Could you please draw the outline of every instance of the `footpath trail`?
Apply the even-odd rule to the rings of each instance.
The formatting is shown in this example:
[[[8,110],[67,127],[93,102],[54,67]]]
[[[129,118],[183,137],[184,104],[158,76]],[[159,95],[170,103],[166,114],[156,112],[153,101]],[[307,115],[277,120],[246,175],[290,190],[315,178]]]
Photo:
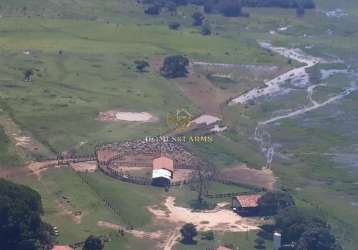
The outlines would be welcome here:
[[[343,91],[339,94],[330,98],[327,100],[321,103],[319,103],[312,99],[312,93],[308,92],[308,97],[311,101],[313,105],[308,107],[303,108],[289,113],[285,115],[274,117],[262,122],[259,122],[259,125],[264,125],[268,124],[284,119],[304,114],[305,113],[312,111],[325,106],[329,104],[345,97],[349,95],[358,89],[355,83],[351,83],[351,86]],[[311,90],[309,87],[307,91]],[[317,86],[313,86],[311,87],[315,87]]]

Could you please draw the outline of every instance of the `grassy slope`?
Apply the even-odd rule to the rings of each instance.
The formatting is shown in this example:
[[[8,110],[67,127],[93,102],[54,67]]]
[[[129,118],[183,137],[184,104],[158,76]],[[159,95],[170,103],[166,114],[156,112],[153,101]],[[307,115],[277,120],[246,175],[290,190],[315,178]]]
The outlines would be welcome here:
[[[356,207],[352,206],[352,202],[357,200],[357,176],[347,173],[346,169],[337,168],[338,165],[324,155],[333,149],[348,147],[357,141],[356,133],[352,129],[356,124],[356,114],[352,113],[352,107],[357,105],[357,93],[351,95],[344,100],[325,108],[295,119],[283,121],[269,129],[274,142],[278,143],[277,151],[291,157],[287,160],[276,158],[273,165],[275,173],[280,177],[280,184],[291,191],[296,197],[300,206],[312,207],[318,209],[330,222],[334,230],[346,249],[355,249],[358,230],[357,221],[358,216]],[[248,24],[251,28],[247,36],[253,38],[273,40],[278,45],[291,47],[296,46],[315,45],[313,49],[307,52],[330,59],[334,54],[352,65],[357,66],[356,54],[353,49],[358,39],[356,35],[358,5],[353,1],[343,1],[338,3],[331,1],[318,1],[321,10],[313,12],[308,12],[304,19],[295,19],[280,10],[259,10],[254,12]],[[239,136],[252,136],[257,122],[271,116],[274,110],[289,108],[297,109],[298,104],[305,104],[305,93],[300,94],[298,92],[287,97],[277,97],[248,108],[240,107],[234,107],[226,110],[226,118],[229,123],[237,128]],[[349,12],[352,16],[343,19],[327,18],[320,12],[337,8],[338,6]],[[338,92],[337,85],[340,89],[348,84],[345,78],[339,76],[327,80],[331,87],[330,93]],[[275,29],[280,26],[288,26],[292,27],[286,32],[273,36],[269,35],[267,31]],[[320,91],[318,100],[326,99],[328,94]],[[332,36],[327,35],[327,29],[333,29],[336,35]],[[302,34],[309,34],[306,39]],[[338,114],[339,109],[342,115],[332,116]],[[245,139],[240,141],[245,144]],[[229,32],[224,35],[229,36]]]
[[[57,51],[63,49],[70,65],[64,69],[59,66],[52,66],[49,76],[56,75],[59,79],[46,79],[42,82],[60,82],[61,84],[51,84],[51,92],[68,93],[69,87],[75,84],[80,90],[70,90],[77,93],[75,102],[82,103],[71,107],[71,112],[60,110],[65,108],[55,107],[59,114],[54,115],[47,110],[48,101],[43,101],[42,89],[37,90],[38,95],[31,98],[29,102],[39,101],[44,112],[33,119],[28,114],[34,111],[27,103],[19,105],[14,96],[27,93],[29,88],[21,91],[9,90],[9,103],[14,104],[15,112],[26,128],[37,132],[38,137],[42,136],[61,150],[89,137],[93,141],[106,138],[106,140],[123,138],[144,130],[142,126],[135,128],[128,124],[112,125],[92,124],[93,117],[99,104],[104,108],[118,107],[126,104],[116,102],[103,104],[100,100],[92,106],[81,99],[91,99],[98,91],[105,92],[100,99],[109,99],[108,91],[101,85],[91,94],[82,90],[86,83],[92,81],[91,90],[98,81],[93,77],[88,77],[85,82],[75,80],[74,73],[80,71],[81,80],[93,70],[92,61],[101,61],[102,67],[109,69],[107,74],[103,69],[103,75],[113,74],[111,68],[112,62],[109,55],[116,54],[126,58],[123,62],[129,64],[135,58],[155,55],[160,56],[166,53],[183,52],[197,58],[226,62],[262,62],[271,63],[280,61],[256,50],[255,39],[271,39],[277,44],[294,47],[297,43],[318,45],[310,52],[320,54],[333,52],[347,58],[354,64],[352,49],[356,43],[357,37],[353,34],[337,37],[329,37],[325,35],[303,38],[303,33],[312,34],[322,32],[333,26],[343,34],[350,34],[356,27],[354,21],[347,21],[346,25],[342,25],[334,19],[329,20],[317,12],[308,12],[304,19],[295,19],[293,11],[269,9],[250,10],[251,19],[228,19],[216,16],[209,17],[214,22],[213,27],[223,38],[204,38],[194,33],[192,29],[185,29],[178,34],[167,30],[163,21],[163,17],[143,19],[140,9],[125,1],[101,1],[102,8],[90,8],[97,5],[98,1],[78,1],[70,8],[65,5],[57,5],[49,1],[30,1],[35,5],[27,7],[33,11],[38,11],[40,6],[45,6],[44,16],[50,16],[65,12],[60,18],[84,19],[89,16],[102,22],[79,22],[59,20],[45,21],[37,18],[25,19],[3,19],[1,44],[14,53],[3,61],[9,61],[9,65],[3,69],[2,76],[6,76],[5,80],[21,79],[21,72],[8,70],[16,65],[23,62],[24,58],[16,59],[24,48],[38,50],[46,65],[59,65]],[[297,188],[305,187],[304,191],[294,193],[303,206],[319,207],[331,222],[349,249],[353,249],[358,223],[351,218],[357,218],[356,209],[340,198],[348,193],[354,197],[354,190],[355,177],[348,176],[339,170],[333,169],[331,164],[324,159],[305,156],[292,163],[277,163],[274,170],[281,178],[281,183],[293,191]],[[240,135],[249,134],[248,127],[255,124],[256,119],[268,115],[255,113],[250,109],[241,117],[228,118],[229,122],[238,124]],[[228,153],[224,152],[218,162],[231,163],[239,160],[245,161],[248,155],[253,166],[262,166],[262,160],[255,162],[256,149],[250,147],[246,148],[250,153],[231,159],[232,149],[227,149]],[[292,31],[272,37],[268,35],[268,31],[282,25],[294,25]],[[357,14],[357,4],[351,0],[340,1],[340,6],[347,9],[352,14]],[[291,125],[280,131],[281,136],[287,138],[294,133],[300,134],[301,129]],[[126,107],[130,109],[148,107],[149,101],[136,105],[140,98],[134,97]],[[336,1],[317,0],[319,6],[326,10],[336,8]],[[299,141],[321,135],[320,131],[313,130],[302,133]],[[115,23],[125,23],[130,20],[139,23],[149,22],[157,25],[148,26],[121,25],[117,27]],[[39,119],[51,122],[39,131]],[[71,81],[62,75],[67,75],[68,68],[74,68]],[[24,5],[24,1],[7,1],[20,8]],[[92,53],[92,59],[77,60],[79,53],[85,57]],[[156,128],[144,127],[151,133],[161,132]],[[327,143],[332,143],[332,138],[325,138],[319,147]],[[161,80],[155,74],[151,73],[154,84]],[[64,130],[72,141],[61,139]],[[56,105],[70,102],[55,98]],[[229,115],[239,112],[243,110],[228,110]],[[246,147],[246,139],[242,137],[241,147]],[[79,127],[76,118],[86,125]],[[110,24],[104,24],[105,19],[112,19]],[[297,148],[293,145],[295,153],[305,147]],[[227,49],[233,56],[224,56]],[[140,84],[134,88],[142,89],[144,85]],[[201,44],[207,44],[212,53]],[[82,72],[83,62],[88,64]],[[316,148],[315,142],[308,149]],[[180,97],[178,103],[186,102]],[[116,131],[114,136],[108,130]],[[16,16],[20,13],[12,9]],[[152,98],[150,106],[155,105]],[[240,49],[235,52],[236,45]],[[5,91],[3,86],[0,93]],[[126,6],[130,8],[120,8]],[[232,139],[232,135],[227,136]]]
[[[44,219],[52,225],[58,227],[60,235],[56,240],[62,244],[70,244],[76,242],[83,241],[90,234],[108,236],[113,240],[107,245],[106,249],[113,249],[133,247],[137,249],[145,249],[145,244],[153,244],[148,241],[130,237],[130,236],[121,237],[112,230],[104,229],[96,226],[97,220],[109,221],[113,223],[123,223],[128,214],[124,213],[120,218],[111,210],[105,206],[102,200],[102,196],[98,196],[94,190],[82,182],[81,178],[72,171],[68,169],[58,169],[48,171],[42,176],[40,181],[34,177],[19,178],[14,180],[30,186],[36,190],[41,194],[45,212]],[[58,204],[65,196],[69,203],[65,206],[72,212],[81,211],[83,215],[80,224],[75,223],[67,213]],[[121,202],[137,203],[134,207],[141,205],[137,200],[128,199]],[[120,192],[116,190],[111,192],[112,195],[118,195]],[[101,177],[100,181],[105,181],[107,177]],[[102,185],[106,188],[106,182]]]
[[[255,249],[255,239],[259,238],[254,231],[247,233],[214,233],[215,240],[211,241],[200,239],[200,233],[197,238],[198,242],[194,245],[187,245],[179,243],[173,248],[176,250],[196,250],[209,249],[219,245],[225,245],[232,246],[236,249],[249,250]],[[272,241],[265,241],[266,249],[272,249]]]
[[[134,72],[133,61],[137,59],[158,57],[174,53],[183,53],[194,59],[243,63],[256,63],[264,61],[268,63],[285,63],[280,57],[272,57],[256,48],[255,44],[250,45],[219,37],[206,37],[193,33],[188,29],[178,32],[169,31],[165,25],[148,26],[106,24],[95,22],[55,19],[30,18],[4,18],[0,25],[2,55],[1,66],[2,78],[0,82],[1,97],[7,105],[7,109],[24,129],[28,130],[45,144],[52,146],[54,150],[61,151],[72,147],[76,148],[81,141],[90,142],[85,147],[84,151],[91,149],[95,143],[143,136],[149,134],[153,135],[162,133],[167,129],[163,119],[168,111],[172,111],[178,108],[186,107],[195,113],[195,109],[181,93],[175,84],[162,78],[152,70],[148,73],[142,74]],[[114,108],[120,108],[132,111],[149,111],[162,118],[161,124],[137,124],[121,122],[115,123],[102,123],[95,121],[96,113]],[[30,68],[36,69],[36,74],[33,83],[29,84],[22,82],[23,72]],[[22,53],[25,48],[32,50],[32,55],[27,56]],[[235,57],[225,55],[225,50],[231,53]],[[63,55],[58,54],[59,49],[63,51]]]
[[[5,133],[4,129],[0,125],[0,168],[5,167],[11,167],[20,165],[22,162],[22,160],[20,156],[18,156],[13,145],[12,145],[10,140]]]

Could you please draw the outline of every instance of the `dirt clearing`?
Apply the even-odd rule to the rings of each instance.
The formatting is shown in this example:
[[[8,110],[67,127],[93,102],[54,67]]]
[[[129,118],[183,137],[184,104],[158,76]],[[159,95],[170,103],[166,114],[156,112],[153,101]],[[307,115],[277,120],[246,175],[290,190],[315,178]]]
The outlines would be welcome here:
[[[261,187],[265,188],[269,190],[274,190],[274,185],[277,179],[273,174],[273,172],[269,169],[258,170],[249,168],[245,165],[241,165],[236,167],[231,168],[227,168],[221,171],[218,178],[222,180],[227,181],[239,183]]]
[[[175,197],[168,197],[164,203],[165,210],[162,210],[163,208],[157,206],[155,207],[148,207],[148,210],[154,215],[155,219],[165,220],[178,225],[182,225],[186,223],[192,223],[197,226],[198,231],[218,231],[241,232],[249,230],[257,230],[260,223],[257,219],[249,218],[245,218],[241,217],[230,210],[219,208],[219,207],[213,210],[195,212],[188,208],[180,207],[175,206]]]
[[[160,231],[156,232],[147,232],[139,230],[132,230],[126,229],[123,227],[119,225],[104,221],[98,221],[97,224],[97,226],[104,228],[112,229],[117,231],[122,230],[124,231],[122,232],[128,233],[136,237],[141,238],[155,239],[156,240],[161,238],[162,237],[162,233]]]
[[[49,150],[38,141],[32,137],[28,135],[23,131],[21,129],[10,117],[4,115],[0,115],[0,125],[3,127],[6,134],[11,140],[16,147],[16,151],[24,153],[26,152],[35,153],[40,153],[38,152],[46,153],[47,156],[52,154]]]
[[[147,112],[125,112],[117,110],[111,110],[113,111],[100,112],[98,115],[97,120],[102,121],[120,121],[139,122],[157,122],[158,118]]]
[[[76,172],[94,172],[97,168],[97,163],[94,161],[87,161],[89,162],[72,163],[71,166]]]

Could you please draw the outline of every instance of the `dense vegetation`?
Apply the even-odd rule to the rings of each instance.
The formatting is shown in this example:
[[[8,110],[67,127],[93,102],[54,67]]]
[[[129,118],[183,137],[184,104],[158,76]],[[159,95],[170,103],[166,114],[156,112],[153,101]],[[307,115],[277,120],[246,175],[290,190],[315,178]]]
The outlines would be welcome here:
[[[163,65],[160,71],[161,71],[161,75],[162,75],[167,78],[185,77],[186,76],[188,72],[186,67],[189,65],[189,61],[186,57],[179,55],[175,55],[173,56],[169,56],[164,59]]]
[[[158,15],[163,7],[170,11],[175,12],[177,6],[192,4],[196,5],[203,6],[205,13],[220,13],[225,16],[231,17],[240,16],[248,16],[247,13],[242,11],[242,7],[272,7],[287,8],[306,9],[310,9],[315,8],[314,0],[210,0],[206,1],[202,0],[171,0],[167,1],[163,0],[143,0],[143,4],[150,5],[145,9],[145,13],[151,15]]]
[[[270,215],[277,214],[280,210],[295,206],[295,203],[293,198],[289,193],[281,191],[276,191],[274,192],[268,192],[263,195],[259,200],[258,202],[260,207],[262,211],[265,215]]]
[[[101,239],[98,238],[92,235],[87,238],[83,247],[83,250],[101,250],[105,247],[104,246],[102,242]]]
[[[25,186],[15,184],[0,178],[0,245],[2,249],[25,250],[50,249],[51,247],[52,238],[50,232],[51,226],[41,221],[41,215],[43,211],[40,195],[35,191]]]
[[[194,238],[196,235],[197,237],[197,230],[195,225],[191,223],[186,223],[188,224],[183,225],[181,229],[180,228],[180,232],[182,236],[182,242],[188,244],[190,244],[195,243]]]
[[[302,6],[307,9],[310,9],[315,8],[315,4],[313,0],[242,0],[242,2],[243,6],[250,7],[271,7],[290,8],[297,8],[298,6]]]
[[[290,208],[280,212],[275,218],[275,224],[276,228],[282,232],[283,239],[283,243],[288,244],[294,243],[296,250],[338,250],[342,249],[332,233],[329,224],[321,218],[317,216],[311,212],[300,209],[294,208]]]

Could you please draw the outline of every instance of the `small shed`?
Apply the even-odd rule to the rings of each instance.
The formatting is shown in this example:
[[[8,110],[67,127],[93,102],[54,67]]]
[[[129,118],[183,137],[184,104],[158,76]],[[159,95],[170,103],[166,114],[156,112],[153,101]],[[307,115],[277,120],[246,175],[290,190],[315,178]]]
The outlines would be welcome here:
[[[241,215],[253,215],[257,214],[259,210],[259,206],[258,202],[261,197],[261,195],[240,195],[232,198],[232,207],[233,211],[240,214]]]
[[[160,157],[153,160],[152,183],[153,185],[158,186],[163,186],[165,187],[170,186],[171,181],[173,177],[174,171],[174,164],[173,160],[167,157],[163,156]]]

